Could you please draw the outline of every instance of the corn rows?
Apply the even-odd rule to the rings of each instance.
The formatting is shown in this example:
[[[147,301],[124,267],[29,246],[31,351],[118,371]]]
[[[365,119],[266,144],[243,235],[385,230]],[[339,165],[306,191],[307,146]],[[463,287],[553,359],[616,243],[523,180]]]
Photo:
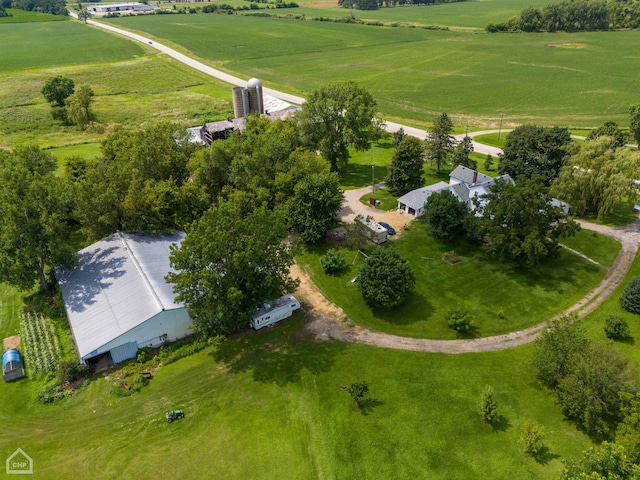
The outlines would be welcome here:
[[[44,374],[55,371],[61,354],[60,344],[50,321],[44,315],[27,312],[20,313],[21,323],[21,336],[26,364],[30,368],[37,374]]]

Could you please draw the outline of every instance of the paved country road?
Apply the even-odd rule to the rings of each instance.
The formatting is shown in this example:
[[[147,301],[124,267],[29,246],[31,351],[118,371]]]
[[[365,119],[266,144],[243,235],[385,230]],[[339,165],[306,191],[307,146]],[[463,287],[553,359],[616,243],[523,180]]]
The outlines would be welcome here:
[[[118,28],[114,26],[89,19],[86,23],[91,26],[97,27],[126,37],[133,40],[143,43],[177,60],[186,65],[215,78],[236,86],[245,86],[247,81],[213,68],[187,56],[163,44],[142,35]],[[408,134],[421,139],[426,139],[427,131],[403,125],[385,120],[386,130],[392,133],[402,128]],[[300,105],[305,102],[304,98],[269,88],[263,87],[263,92],[275,97],[294,104]],[[500,149],[475,142],[473,141],[474,151],[483,154],[489,154],[496,156],[501,153]],[[497,130],[469,133],[470,137],[481,134],[497,132]],[[78,20],[78,17],[76,13],[70,12],[70,16]],[[465,135],[455,135],[456,139],[459,140]],[[502,130],[504,133],[508,130]]]

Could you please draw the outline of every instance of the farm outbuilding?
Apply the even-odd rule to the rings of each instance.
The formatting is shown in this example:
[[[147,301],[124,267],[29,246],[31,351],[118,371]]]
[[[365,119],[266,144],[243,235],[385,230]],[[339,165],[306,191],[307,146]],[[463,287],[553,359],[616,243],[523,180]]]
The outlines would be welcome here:
[[[3,380],[7,382],[24,377],[24,368],[21,356],[17,349],[10,349],[3,352],[2,359],[2,368]]]
[[[126,2],[124,3],[115,3],[99,5],[88,5],[87,10],[94,15],[105,15],[118,13],[119,14],[134,14],[154,12],[159,7],[137,2]]]
[[[172,286],[164,278],[171,270],[169,259],[171,245],[181,243],[185,236],[184,232],[177,232],[172,235],[152,236],[116,233],[80,251],[79,265],[74,270],[57,270],[57,275],[74,339],[81,361],[85,364],[107,356],[115,364],[136,356],[139,348],[156,346],[166,341],[174,341],[190,334],[192,321],[183,305],[175,301]]]

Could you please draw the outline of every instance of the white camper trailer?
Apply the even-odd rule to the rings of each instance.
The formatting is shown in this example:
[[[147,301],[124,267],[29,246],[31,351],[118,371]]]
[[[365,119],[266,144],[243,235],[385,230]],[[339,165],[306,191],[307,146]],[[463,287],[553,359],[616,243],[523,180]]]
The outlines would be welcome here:
[[[263,327],[271,325],[292,315],[293,311],[300,308],[300,304],[294,296],[286,295],[267,303],[262,306],[257,308],[250,323],[251,327],[257,330]]]
[[[355,219],[362,224],[363,228],[362,230],[365,236],[371,241],[376,244],[380,244],[386,242],[388,239],[388,230],[377,223],[373,218],[369,217],[358,217]]]

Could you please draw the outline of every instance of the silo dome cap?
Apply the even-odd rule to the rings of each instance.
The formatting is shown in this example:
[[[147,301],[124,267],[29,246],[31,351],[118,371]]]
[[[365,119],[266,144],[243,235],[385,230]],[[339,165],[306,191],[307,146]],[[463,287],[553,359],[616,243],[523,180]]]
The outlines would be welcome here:
[[[247,83],[247,88],[253,88],[262,87],[262,84],[260,80],[256,78],[251,78]]]

